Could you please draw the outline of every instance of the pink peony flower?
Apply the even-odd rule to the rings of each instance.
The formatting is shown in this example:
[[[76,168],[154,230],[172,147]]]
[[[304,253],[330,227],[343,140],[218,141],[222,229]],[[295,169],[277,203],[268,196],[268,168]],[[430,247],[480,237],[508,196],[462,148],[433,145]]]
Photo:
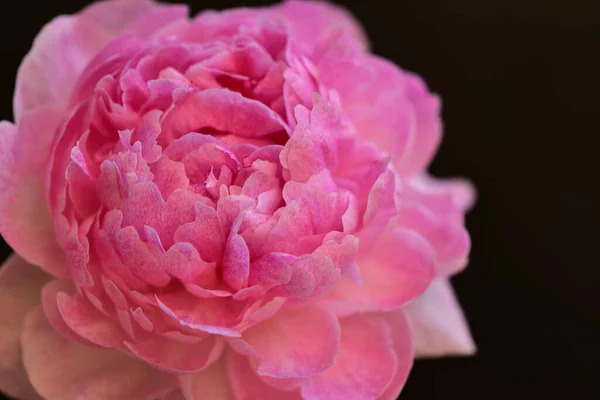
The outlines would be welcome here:
[[[441,138],[439,99],[430,93],[421,79],[370,53],[363,31],[347,12],[326,3],[290,1],[268,8],[204,12],[189,21],[185,5],[163,5],[147,0],[115,0],[95,3],[74,16],[60,16],[44,27],[19,69],[14,100],[15,123],[0,123],[0,232],[16,253],[0,271],[0,389],[21,399],[224,400],[281,399],[334,400],[396,399],[406,380],[415,355],[467,354],[475,349],[447,278],[465,267],[470,244],[462,216],[474,199],[471,187],[463,181],[440,182],[424,174]]]

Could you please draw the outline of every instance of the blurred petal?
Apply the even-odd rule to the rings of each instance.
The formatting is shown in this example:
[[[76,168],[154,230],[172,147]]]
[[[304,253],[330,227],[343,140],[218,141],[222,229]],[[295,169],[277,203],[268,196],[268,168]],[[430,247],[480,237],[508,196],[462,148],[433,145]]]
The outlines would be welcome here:
[[[194,374],[184,375],[180,375],[181,388],[186,400],[235,400],[227,375],[226,362],[226,356],[222,356],[219,360],[206,369]]]
[[[153,33],[169,23],[186,17],[188,13],[188,9],[186,5],[173,5],[161,4],[151,0],[108,0],[98,2],[89,6],[81,12],[80,17],[85,20],[92,22],[113,36],[131,32],[143,38],[149,37]]]
[[[289,309],[281,311],[272,318],[257,325],[243,333],[243,339],[255,350],[258,360],[258,374],[278,378],[302,378],[312,376],[320,373],[333,365],[337,353],[339,349],[339,324],[336,317],[328,311],[320,308],[312,307],[297,309]]]
[[[122,354],[116,351],[92,349],[63,338],[50,326],[40,308],[31,311],[26,320],[22,340],[24,364],[33,385],[45,400],[71,400],[80,399],[115,400],[155,400],[175,390],[178,383],[175,377],[155,370],[134,358]]]
[[[467,322],[453,291],[450,281],[444,278],[437,278],[431,285],[426,292],[405,308],[411,320],[414,333],[414,339],[417,357],[433,357],[457,355],[471,355],[475,353],[476,348],[470,333]]]
[[[40,109],[22,116],[18,128],[7,122],[0,122],[0,192],[2,196],[0,203],[0,232],[9,245],[28,262],[39,266],[53,275],[64,277],[69,275],[65,254],[56,241],[53,221],[45,199],[45,180],[48,156],[60,118],[60,112],[53,109]]]
[[[285,1],[280,7],[280,11],[289,23],[292,37],[302,43],[304,49],[312,51],[316,50],[320,44],[338,35],[346,34],[354,40],[365,50],[368,46],[368,39],[360,24],[349,11],[326,2],[317,1],[309,2],[293,0],[291,1]]]
[[[40,269],[27,263],[17,255],[12,255],[0,269],[0,390],[12,396],[26,400],[41,399],[30,384],[22,363],[20,338],[24,320],[30,309],[38,305],[40,301],[41,288],[50,277]]]
[[[323,373],[309,379],[302,387],[302,395],[305,400],[375,400],[379,398],[392,380],[397,370],[398,364],[398,358],[395,353],[391,329],[382,318],[364,315],[341,319],[341,346],[334,365]]]

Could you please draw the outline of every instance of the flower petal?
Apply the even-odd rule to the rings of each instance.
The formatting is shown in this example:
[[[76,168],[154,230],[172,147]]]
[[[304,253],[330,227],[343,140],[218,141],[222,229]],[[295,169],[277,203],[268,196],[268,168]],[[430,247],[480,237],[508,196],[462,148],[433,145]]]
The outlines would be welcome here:
[[[414,349],[411,331],[405,311],[401,309],[399,309],[382,315],[390,328],[395,351],[398,359],[398,367],[394,377],[384,393],[378,400],[396,400],[407,380],[409,374],[412,368],[414,357]]]
[[[302,43],[304,49],[311,52],[317,49],[319,44],[341,34],[346,34],[353,39],[365,50],[368,46],[368,40],[359,22],[355,19],[351,13],[344,9],[325,2],[312,2],[294,1],[285,1],[280,7],[280,11],[284,16],[290,27],[292,37]]]
[[[93,23],[104,30],[112,36],[116,36],[128,32],[134,33],[143,38],[148,37],[154,32],[169,23],[186,17],[188,12],[187,6],[183,5],[171,5],[161,4],[151,0],[111,0],[98,2],[91,5],[86,8],[80,13],[80,17],[85,20]]]
[[[73,400],[77,399],[120,400],[133,399],[152,400],[172,392],[177,386],[177,380],[172,376],[157,371],[133,358],[122,354],[116,351],[92,349],[63,338],[50,326],[42,311],[38,308],[31,311],[26,320],[22,340],[24,365],[34,387],[47,400]]]
[[[393,345],[390,328],[382,318],[365,315],[360,315],[341,320],[341,346],[334,365],[322,374],[312,377],[302,385],[302,395],[305,400],[376,400],[385,390],[396,373],[398,361]]]
[[[18,70],[13,107],[16,121],[20,123],[21,117],[26,113],[48,106],[60,108],[66,107],[69,99],[69,95],[77,79],[87,64],[108,42],[111,38],[109,34],[94,24],[76,16],[61,16],[54,19],[45,26],[37,36],[30,51],[25,57]]]
[[[236,400],[231,390],[227,374],[226,363],[226,357],[224,354],[219,360],[206,369],[194,374],[182,375],[179,377],[181,384],[181,388],[186,400]]]
[[[258,366],[259,375],[281,378],[300,378],[312,376],[320,373],[333,365],[337,353],[339,349],[339,324],[336,317],[329,311],[315,307],[282,310],[272,318],[257,325],[244,332],[242,338],[256,351]]]
[[[235,394],[235,399],[241,400],[258,399],[297,400],[302,400],[302,397],[298,391],[281,391],[273,387],[266,384],[256,372],[252,369],[248,358],[239,355],[230,350],[228,355],[227,366],[229,379],[233,393]]]
[[[405,308],[412,322],[416,352],[418,357],[434,357],[456,355],[471,355],[475,353],[476,348],[470,333],[467,322],[453,291],[450,281],[444,278],[435,279],[426,292]]]
[[[24,320],[28,311],[39,303],[41,288],[50,277],[40,269],[27,263],[17,255],[12,255],[4,264],[0,270],[0,326],[0,390],[12,396],[29,400],[41,399],[30,383],[22,363],[20,337]]]
[[[434,266],[435,254],[428,242],[414,232],[394,227],[392,222],[391,227],[377,240],[377,247],[368,254],[359,258],[358,263],[363,284],[360,285],[349,279],[343,279],[329,297],[332,306],[338,315],[348,315],[356,312],[375,311],[389,311],[403,305],[421,294],[429,285],[434,276]]]
[[[54,138],[54,131],[59,124],[60,112],[54,109],[41,109],[22,116],[18,128],[7,122],[0,122],[0,192],[2,196],[0,203],[0,232],[9,245],[27,261],[42,268],[51,274],[62,277],[69,276],[65,254],[56,241],[52,219],[47,205],[44,186],[47,165],[46,161]]]

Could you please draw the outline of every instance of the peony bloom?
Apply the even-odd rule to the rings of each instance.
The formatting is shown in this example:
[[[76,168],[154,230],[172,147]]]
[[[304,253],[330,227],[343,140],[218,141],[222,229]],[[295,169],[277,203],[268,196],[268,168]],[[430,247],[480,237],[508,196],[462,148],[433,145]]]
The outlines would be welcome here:
[[[438,182],[424,173],[441,139],[440,104],[419,78],[370,53],[363,31],[347,12],[326,3],[290,1],[272,7],[201,13],[190,21],[185,5],[164,5],[147,0],[114,0],[95,3],[76,15],[58,17],[45,26],[19,69],[14,100],[15,123],[0,123],[0,232],[16,252],[0,271],[0,390],[23,399],[70,400],[243,400],[270,399],[343,400],[395,399],[406,381],[414,356],[473,352],[473,343],[446,278],[465,267],[470,244],[462,216],[474,199],[470,185],[461,181]]]

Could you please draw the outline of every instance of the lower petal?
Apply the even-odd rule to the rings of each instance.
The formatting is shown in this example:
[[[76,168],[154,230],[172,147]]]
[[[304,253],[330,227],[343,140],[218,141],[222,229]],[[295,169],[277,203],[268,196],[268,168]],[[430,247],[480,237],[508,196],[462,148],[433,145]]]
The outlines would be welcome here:
[[[339,324],[337,318],[329,311],[315,307],[307,307],[305,308],[280,310],[276,316],[249,329],[243,334],[243,338],[256,352],[258,360],[258,371],[260,375],[278,378],[302,378],[312,376],[320,373],[333,365],[337,353],[339,349]]]
[[[335,365],[320,375],[310,378],[302,387],[302,395],[305,400],[376,400],[382,395],[392,380],[397,370],[398,364],[398,358],[394,349],[391,329],[382,318],[373,316],[361,315],[340,320],[342,330],[340,351],[336,358]]]
[[[431,285],[420,297],[406,307],[407,311],[412,323],[416,352],[417,357],[434,357],[458,355],[472,355],[476,350],[467,322],[453,291],[450,281],[444,278],[437,278]]]
[[[84,399],[107,400],[125,400],[129,399],[152,400],[168,394],[176,389],[178,383],[175,377],[155,370],[133,358],[112,350],[100,350],[89,348],[63,338],[49,324],[41,309],[38,308],[30,312],[26,320],[22,340],[24,365],[34,387],[47,400],[69,400]]]
[[[390,328],[395,351],[398,359],[398,367],[393,379],[382,396],[377,400],[396,400],[403,388],[406,382],[413,365],[414,356],[414,352],[412,336],[406,313],[401,308],[382,315]]]
[[[219,360],[206,369],[194,374],[180,376],[181,388],[185,400],[236,400],[231,390],[227,375],[226,362],[226,357],[222,356]]]
[[[27,263],[17,255],[13,255],[5,263],[0,270],[0,313],[0,390],[15,397],[28,400],[36,400],[40,398],[31,385],[22,363],[20,338],[24,319],[29,310],[37,305],[40,300],[41,287],[50,277],[38,268]]]
[[[231,351],[228,355],[227,366],[229,379],[231,383],[231,387],[236,399],[240,400],[259,399],[296,400],[302,400],[302,397],[297,390],[291,392],[278,390],[268,385],[262,381],[255,371],[251,368],[249,360],[245,357],[239,355]]]

